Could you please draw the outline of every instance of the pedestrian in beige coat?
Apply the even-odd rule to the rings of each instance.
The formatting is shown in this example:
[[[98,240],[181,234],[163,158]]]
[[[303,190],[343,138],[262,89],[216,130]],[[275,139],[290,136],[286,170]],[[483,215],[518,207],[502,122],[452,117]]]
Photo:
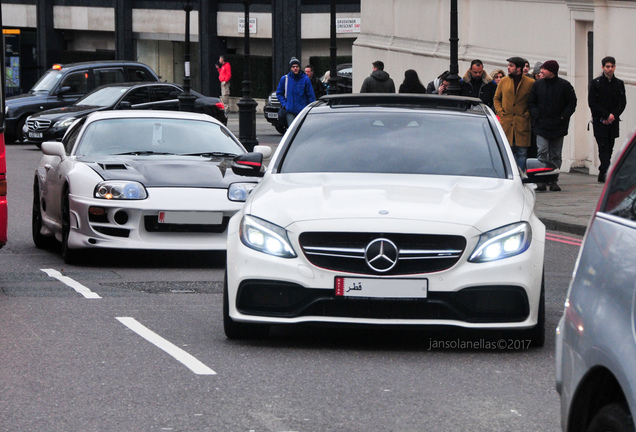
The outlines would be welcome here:
[[[531,118],[527,104],[534,80],[524,75],[523,70],[526,61],[520,57],[513,57],[508,59],[508,76],[501,79],[494,96],[494,107],[503,129],[512,148],[518,166],[524,171],[527,157],[527,152],[531,142]]]

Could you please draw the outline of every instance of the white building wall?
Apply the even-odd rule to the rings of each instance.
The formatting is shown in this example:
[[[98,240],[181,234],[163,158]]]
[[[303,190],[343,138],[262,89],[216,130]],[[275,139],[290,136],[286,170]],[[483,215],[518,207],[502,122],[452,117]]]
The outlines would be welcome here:
[[[578,100],[577,111],[572,119],[569,133],[564,144],[562,169],[567,172],[573,167],[589,167],[591,175],[597,173],[598,159],[596,147],[592,132],[587,130],[590,113],[587,104],[588,66],[587,35],[589,31],[594,31],[594,76],[601,74],[600,59],[608,54],[617,58],[617,76],[624,80],[627,86],[628,107],[622,117],[620,143],[636,125],[636,53],[630,42],[636,35],[636,1],[574,0],[458,0],[459,56],[459,74],[464,75],[472,59],[478,58],[484,62],[486,71],[507,67],[506,59],[517,55],[528,59],[531,65],[538,61],[557,60],[560,65],[559,75],[574,84]],[[364,78],[371,72],[371,63],[378,59],[384,61],[385,69],[399,86],[407,69],[415,69],[424,85],[449,68],[450,0],[361,0],[361,32],[353,47],[354,71],[354,90],[360,87]]]

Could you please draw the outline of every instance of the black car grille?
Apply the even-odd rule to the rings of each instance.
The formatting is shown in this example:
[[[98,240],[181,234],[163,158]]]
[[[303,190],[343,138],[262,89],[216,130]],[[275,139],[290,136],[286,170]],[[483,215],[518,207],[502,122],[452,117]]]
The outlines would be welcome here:
[[[149,215],[144,217],[144,227],[147,232],[162,232],[160,233],[175,232],[214,233],[221,233],[226,231],[229,220],[229,217],[224,217],[222,223],[217,225],[207,224],[181,224],[159,223],[158,220],[158,216]]]
[[[305,256],[311,263],[319,267],[331,270],[358,274],[381,275],[404,275],[430,273],[445,270],[453,266],[461,258],[466,246],[466,239],[460,236],[424,234],[374,233],[314,232],[307,232],[300,235],[299,241]],[[391,268],[378,270],[378,266],[371,262],[373,256],[367,256],[367,250],[375,240],[376,244],[380,239],[388,240],[387,244],[392,243],[397,249],[395,258],[396,264]]]
[[[270,97],[270,102],[271,107],[278,109],[282,106],[281,105],[275,93],[273,93]]]
[[[28,131],[44,131],[50,128],[51,124],[51,120],[47,120],[29,119],[27,122]]]

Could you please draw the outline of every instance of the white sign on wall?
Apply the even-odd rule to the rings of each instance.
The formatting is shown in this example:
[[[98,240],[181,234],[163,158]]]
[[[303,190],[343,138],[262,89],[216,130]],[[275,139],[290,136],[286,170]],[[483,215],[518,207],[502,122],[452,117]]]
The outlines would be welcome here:
[[[252,34],[256,34],[257,32],[257,19],[255,18],[250,18],[249,21],[249,33]],[[238,21],[238,33],[240,34],[244,34],[245,30],[245,19],[243,18],[239,18]]]
[[[336,18],[336,33],[360,33],[360,18]]]

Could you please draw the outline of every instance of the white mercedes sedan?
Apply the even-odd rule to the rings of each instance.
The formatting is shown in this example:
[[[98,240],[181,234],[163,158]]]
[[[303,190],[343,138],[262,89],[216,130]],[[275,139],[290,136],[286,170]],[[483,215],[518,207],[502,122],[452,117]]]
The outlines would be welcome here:
[[[291,125],[275,153],[264,178],[229,222],[226,277],[224,291],[224,328],[227,338],[263,336],[272,325],[323,323],[342,325],[443,326],[512,331],[517,337],[537,346],[544,344],[545,314],[543,281],[545,228],[534,213],[535,195],[531,182],[550,182],[558,178],[558,170],[529,159],[527,177],[519,170],[497,117],[478,99],[443,96],[355,94],[326,97],[308,106]],[[255,176],[259,170],[240,163],[243,155],[235,160],[234,172]]]
[[[258,177],[238,177],[230,168],[235,157],[246,154],[245,149],[224,125],[207,115],[181,112],[120,110],[93,114],[74,123],[69,129],[62,142],[46,142],[42,144],[43,155],[36,169],[33,190],[32,235],[36,247],[44,247],[53,237],[62,243],[62,256],[66,263],[76,261],[84,248],[105,248],[159,250],[224,250],[226,246],[226,231],[229,218],[240,209],[250,191],[259,181]],[[259,172],[262,153],[253,153],[250,167]],[[265,153],[272,151],[267,147],[257,147]]]

